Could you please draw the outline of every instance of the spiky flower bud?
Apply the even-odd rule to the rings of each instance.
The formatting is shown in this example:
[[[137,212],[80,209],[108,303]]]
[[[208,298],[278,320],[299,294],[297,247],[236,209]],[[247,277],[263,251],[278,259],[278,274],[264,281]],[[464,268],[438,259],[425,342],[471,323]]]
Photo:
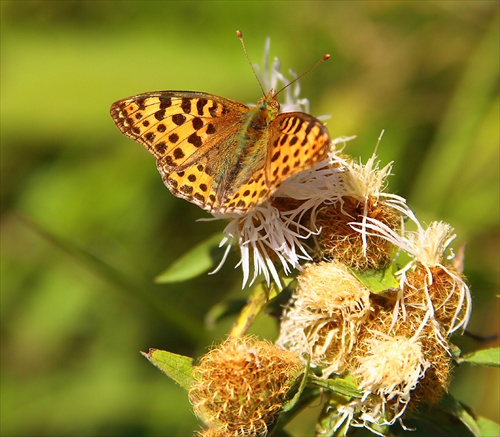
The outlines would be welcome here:
[[[353,222],[362,222],[364,216],[378,219],[392,229],[398,229],[400,218],[389,205],[370,197],[365,203],[353,197],[344,197],[341,202],[322,207],[319,211],[316,222],[317,226],[322,228],[319,240],[323,256],[331,259],[335,259],[357,270],[378,269],[385,267],[389,263],[391,255],[394,250],[392,245],[388,241],[376,236],[370,236],[364,240],[362,234],[355,231],[349,224]]]
[[[268,341],[262,341],[250,336],[243,337],[231,337],[202,357],[199,364],[194,369],[194,382],[189,392],[189,397],[196,415],[206,423],[209,428],[208,435],[241,436],[266,436],[269,429],[275,422],[287,396],[304,367],[296,354],[278,348]]]
[[[405,303],[408,307],[418,307],[423,308],[427,305],[432,305],[433,317],[446,333],[450,333],[454,331],[457,325],[462,325],[462,321],[468,317],[468,306],[464,303],[465,297],[461,290],[466,287],[463,275],[452,267],[434,266],[426,269],[423,265],[417,265],[415,269],[407,273],[404,291]]]

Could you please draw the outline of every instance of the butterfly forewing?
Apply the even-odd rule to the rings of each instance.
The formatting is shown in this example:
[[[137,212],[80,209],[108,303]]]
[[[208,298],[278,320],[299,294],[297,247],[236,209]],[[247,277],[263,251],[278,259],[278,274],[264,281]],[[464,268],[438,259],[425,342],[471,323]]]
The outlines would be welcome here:
[[[241,128],[242,116],[249,108],[237,102],[204,93],[177,91],[167,91],[142,94],[118,101],[111,108],[111,114],[116,124],[124,134],[141,143],[157,158],[157,166],[167,187],[177,196],[184,198],[210,211],[218,208],[221,202],[217,194],[220,190],[213,178],[222,166],[225,157],[212,148],[219,148]]]

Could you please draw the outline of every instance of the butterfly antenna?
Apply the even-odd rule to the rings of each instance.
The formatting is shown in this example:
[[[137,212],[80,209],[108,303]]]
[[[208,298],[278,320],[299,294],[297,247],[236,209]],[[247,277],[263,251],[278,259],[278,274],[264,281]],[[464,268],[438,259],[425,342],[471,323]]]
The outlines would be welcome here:
[[[306,71],[281,88],[280,90],[276,92],[276,95],[280,93],[284,90],[303,77],[313,70],[325,61],[329,59],[330,58],[330,54],[325,54],[318,62]]]
[[[259,77],[256,72],[254,66],[251,61],[246,49],[241,31],[237,30],[236,34],[239,39],[241,43],[246,57],[255,76],[263,94],[264,95],[266,94]]]

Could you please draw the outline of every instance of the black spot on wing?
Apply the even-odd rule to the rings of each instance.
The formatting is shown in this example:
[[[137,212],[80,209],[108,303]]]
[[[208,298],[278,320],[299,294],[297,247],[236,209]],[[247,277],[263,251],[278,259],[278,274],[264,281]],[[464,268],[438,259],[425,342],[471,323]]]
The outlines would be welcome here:
[[[166,152],[167,148],[166,143],[162,141],[160,142],[159,142],[154,146],[157,152],[161,155],[162,155]]]
[[[204,196],[201,194],[197,192],[194,194],[194,198],[199,201],[203,203],[205,203],[206,200]]]
[[[155,112],[154,115],[154,116],[158,121],[162,121],[165,117],[165,109],[160,109],[160,110]]]
[[[136,100],[136,103],[138,107],[138,109],[142,111],[146,109],[145,102],[146,98],[143,97]]]
[[[175,114],[172,116],[172,120],[176,125],[180,126],[186,121],[186,117],[184,115],[180,114]]]
[[[202,140],[200,136],[199,136],[195,133],[194,133],[190,135],[187,140],[188,142],[196,147],[200,147],[202,144]]]
[[[209,100],[205,99],[202,98],[198,100],[196,104],[198,116],[202,116],[204,112],[203,111],[204,107],[207,105],[208,101]]]
[[[153,142],[155,138],[155,134],[152,132],[147,132],[144,136],[145,140],[151,143]]]
[[[306,129],[304,138],[300,145],[304,146],[307,142],[309,133],[310,133],[312,129],[315,125],[315,123],[314,121],[310,121]]]
[[[187,98],[182,98],[181,108],[185,114],[189,114],[191,111],[191,99]]]
[[[204,124],[201,118],[197,117],[196,117],[192,119],[192,125],[195,130],[199,130]]]
[[[160,109],[165,109],[171,106],[172,105],[171,98],[169,97],[159,97],[160,105]]]
[[[213,101],[212,100],[212,105],[209,109],[209,112],[212,117],[216,117],[217,116],[217,112],[218,106],[217,102]]]
[[[181,148],[176,148],[173,152],[174,158],[178,160],[184,158],[185,156],[185,155]]]
[[[179,189],[179,191],[183,192],[184,194],[188,194],[188,195],[192,194],[193,190],[193,187],[188,185],[182,185]]]

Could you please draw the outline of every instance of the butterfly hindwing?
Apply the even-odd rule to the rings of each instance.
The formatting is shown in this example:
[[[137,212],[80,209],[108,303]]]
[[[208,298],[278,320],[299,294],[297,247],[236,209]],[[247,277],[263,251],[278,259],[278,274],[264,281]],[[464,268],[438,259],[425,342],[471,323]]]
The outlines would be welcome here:
[[[330,147],[330,139],[326,127],[316,118],[304,113],[294,112],[280,114],[271,122],[270,135],[268,145],[266,174],[267,182],[271,190],[275,190],[283,181],[293,175],[310,168],[327,157]]]
[[[183,198],[197,205],[203,209],[210,211],[217,208],[220,202],[215,187],[213,180],[213,176],[207,172],[209,167],[206,156],[204,156],[193,165],[187,167],[183,170],[171,170],[168,166],[163,158],[157,160],[157,167],[162,177],[164,183],[175,196]]]

